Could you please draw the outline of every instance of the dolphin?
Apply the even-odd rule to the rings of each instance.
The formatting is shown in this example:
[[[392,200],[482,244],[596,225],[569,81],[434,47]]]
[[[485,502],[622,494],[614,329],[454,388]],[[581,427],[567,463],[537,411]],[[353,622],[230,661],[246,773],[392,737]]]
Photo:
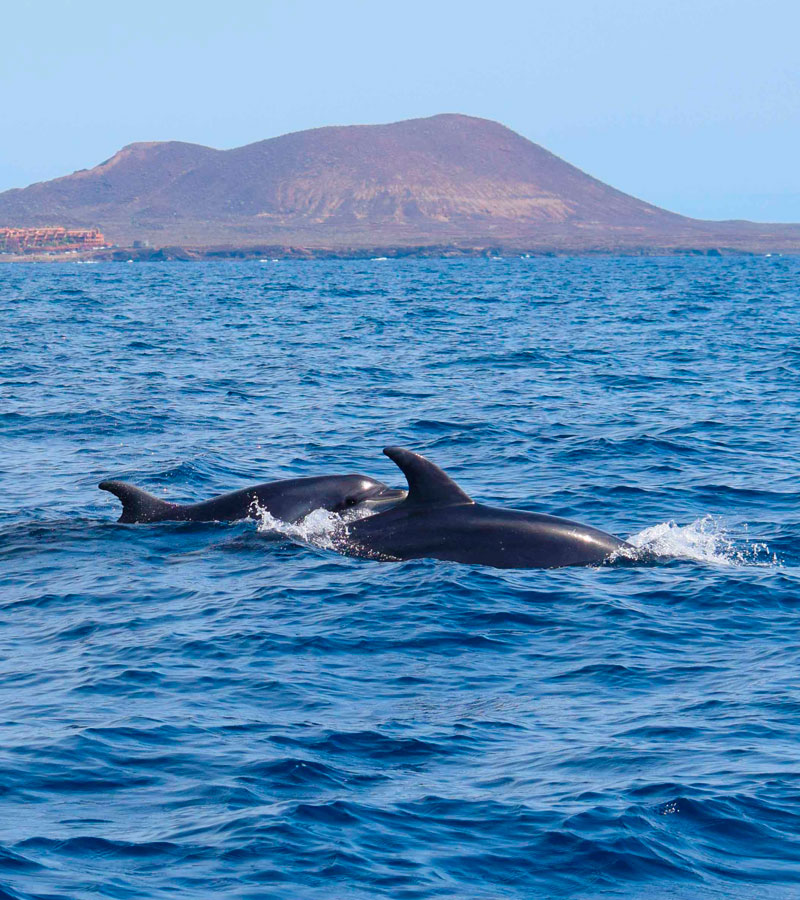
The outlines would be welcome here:
[[[422,456],[401,447],[388,447],[382,452],[398,465],[408,480],[408,497],[393,508],[348,524],[342,550],[346,555],[394,561],[427,558],[485,565],[500,568],[547,568],[600,565],[617,551],[633,546],[610,534],[570,520],[529,512],[489,507],[475,502],[440,468]]]
[[[296,523],[319,507],[332,512],[342,512],[355,509],[370,511],[384,508],[405,498],[406,491],[393,489],[367,476],[355,474],[300,478],[264,483],[232,492],[198,503],[183,505],[162,500],[130,484],[120,481],[108,480],[100,483],[99,488],[113,494],[121,500],[123,507],[119,523],[148,523],[170,521],[233,521],[256,517],[260,511],[267,510],[274,518],[287,523]]]

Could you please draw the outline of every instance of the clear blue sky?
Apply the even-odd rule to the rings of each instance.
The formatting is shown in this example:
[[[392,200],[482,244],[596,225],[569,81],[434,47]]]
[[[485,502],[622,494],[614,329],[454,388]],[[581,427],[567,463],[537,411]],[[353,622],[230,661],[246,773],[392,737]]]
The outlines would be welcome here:
[[[675,211],[702,217],[800,222],[800,2],[793,0],[520,0],[367,2],[363,0],[189,2],[169,0],[111,4],[85,0],[3,3],[0,54],[0,190],[94,166],[128,142],[175,138],[225,148],[320,125],[384,122],[444,112],[459,112],[496,119],[612,185]]]

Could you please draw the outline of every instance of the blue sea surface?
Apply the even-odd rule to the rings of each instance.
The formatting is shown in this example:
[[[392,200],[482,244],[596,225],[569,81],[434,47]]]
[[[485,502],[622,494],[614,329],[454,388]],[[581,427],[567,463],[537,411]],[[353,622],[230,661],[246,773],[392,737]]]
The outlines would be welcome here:
[[[641,258],[8,265],[0,267],[0,892],[2,900],[128,898],[486,898],[798,898],[800,885],[800,258]],[[168,499],[191,502],[264,480],[359,471],[403,487],[404,477],[380,451],[391,443],[429,455],[479,501],[575,518],[673,557],[659,564],[560,570],[504,570],[427,560],[391,564],[347,558],[328,547],[324,514],[275,536],[260,523],[120,525],[118,500],[96,488],[104,477],[127,479]]]

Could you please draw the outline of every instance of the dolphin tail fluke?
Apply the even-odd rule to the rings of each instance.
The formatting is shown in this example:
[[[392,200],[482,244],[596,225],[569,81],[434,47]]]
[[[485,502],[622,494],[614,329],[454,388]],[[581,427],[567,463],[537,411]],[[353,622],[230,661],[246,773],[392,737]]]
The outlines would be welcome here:
[[[123,508],[122,513],[118,521],[122,523],[144,523],[171,520],[179,517],[175,514],[180,508],[178,504],[168,503],[132,485],[119,481],[104,481],[99,484],[99,488],[113,494],[122,502]]]

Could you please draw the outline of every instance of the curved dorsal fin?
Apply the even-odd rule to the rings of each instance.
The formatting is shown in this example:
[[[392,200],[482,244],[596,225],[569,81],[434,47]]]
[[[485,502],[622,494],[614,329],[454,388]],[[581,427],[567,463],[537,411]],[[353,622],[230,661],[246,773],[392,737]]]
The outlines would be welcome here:
[[[411,451],[398,447],[387,447],[383,451],[403,472],[407,480],[409,488],[408,497],[405,503],[416,504],[450,504],[474,502],[448,475],[437,466],[422,456]]]
[[[123,505],[122,513],[118,521],[122,523],[144,523],[168,520],[173,517],[180,508],[177,504],[166,502],[132,485],[119,481],[104,481],[99,484],[99,488],[109,492],[118,497]]]

